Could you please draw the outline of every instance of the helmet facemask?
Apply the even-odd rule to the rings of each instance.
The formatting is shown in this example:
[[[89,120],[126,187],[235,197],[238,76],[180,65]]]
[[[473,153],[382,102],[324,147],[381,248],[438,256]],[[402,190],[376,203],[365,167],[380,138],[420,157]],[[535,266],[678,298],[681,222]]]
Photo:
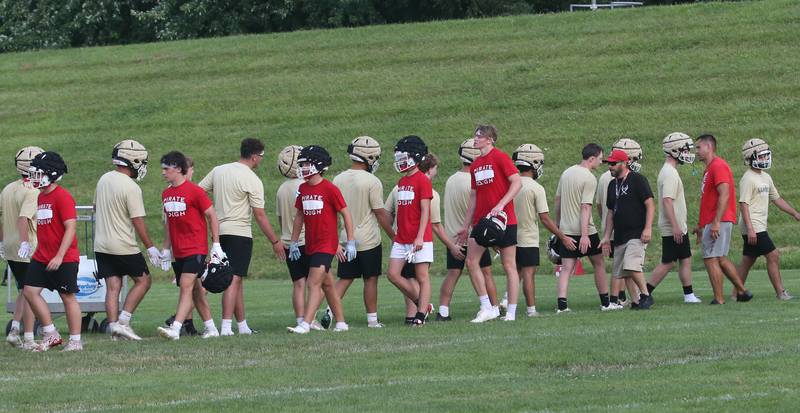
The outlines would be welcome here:
[[[137,181],[141,181],[146,176],[147,170],[147,160],[140,162],[138,168],[133,166],[130,161],[118,158],[111,160],[114,165],[127,167],[131,170],[133,174],[133,178]]]
[[[299,163],[297,170],[297,176],[302,179],[307,180],[316,175],[320,173],[317,169],[315,163],[308,161],[303,162]]]
[[[756,169],[762,170],[766,170],[771,168],[772,159],[771,150],[767,149],[753,154],[750,164],[750,166]]]
[[[51,185],[51,184],[60,180],[62,176],[58,176],[53,182],[49,174],[43,170],[31,166],[28,179],[24,182],[30,187],[36,189],[40,189],[45,188]]]
[[[696,155],[694,151],[694,144],[690,142],[687,142],[686,146],[680,150],[678,155],[676,159],[682,163],[689,164],[693,164],[696,158]]]
[[[418,165],[415,160],[409,153],[397,151],[395,154],[395,159],[394,164],[395,170],[399,173],[404,173]]]

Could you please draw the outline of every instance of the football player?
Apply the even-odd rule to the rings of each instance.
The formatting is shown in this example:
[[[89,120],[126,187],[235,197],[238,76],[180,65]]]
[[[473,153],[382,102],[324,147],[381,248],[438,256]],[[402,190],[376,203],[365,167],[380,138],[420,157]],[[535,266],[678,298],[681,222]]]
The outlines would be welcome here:
[[[38,147],[30,146],[18,151],[15,156],[15,165],[20,178],[6,185],[0,193],[0,248],[0,258],[6,260],[9,268],[15,277],[18,291],[11,327],[5,340],[11,345],[21,349],[30,350],[34,349],[36,345],[34,341],[34,316],[29,304],[22,293],[23,283],[30,261],[31,256],[37,245],[36,232],[36,216],[39,191],[26,184],[29,180],[31,160],[44,150]],[[20,322],[23,322],[23,337],[20,336]]]

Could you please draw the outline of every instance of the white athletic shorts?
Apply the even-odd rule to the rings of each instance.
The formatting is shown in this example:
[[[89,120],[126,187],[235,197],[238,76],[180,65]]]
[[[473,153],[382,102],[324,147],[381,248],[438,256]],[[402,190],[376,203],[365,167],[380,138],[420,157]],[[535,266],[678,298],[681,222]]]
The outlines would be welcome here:
[[[434,260],[433,242],[424,242],[421,250],[415,252],[413,260],[410,262],[415,264],[422,263],[432,263]],[[410,251],[413,251],[415,245],[411,244],[401,244],[394,242],[392,246],[390,257],[392,259],[406,259]]]

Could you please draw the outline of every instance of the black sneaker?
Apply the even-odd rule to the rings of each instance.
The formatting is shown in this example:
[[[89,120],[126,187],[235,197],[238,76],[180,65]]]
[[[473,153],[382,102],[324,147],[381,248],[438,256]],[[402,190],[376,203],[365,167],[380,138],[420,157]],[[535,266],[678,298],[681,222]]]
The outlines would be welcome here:
[[[715,299],[713,299],[710,303],[710,305],[720,305],[725,303],[720,303]]]
[[[639,303],[633,302],[632,302],[630,307],[632,311],[633,310],[639,310],[640,308]]]
[[[165,320],[165,323],[168,328],[169,327],[171,326],[175,319],[175,315],[174,314]]]
[[[196,329],[191,318],[190,320],[186,320],[182,327],[181,335],[194,336],[200,335],[199,334],[199,333]]]
[[[414,317],[405,317],[405,324],[409,325],[413,324],[413,323],[415,319]]]
[[[746,302],[750,301],[753,297],[752,293],[746,290],[743,294],[737,294],[737,302]]]
[[[435,320],[438,321],[452,321],[452,320],[451,316],[442,316],[441,314],[437,313]]]
[[[640,302],[638,308],[641,310],[647,310],[651,308],[651,307],[654,303],[653,297],[648,295],[642,299],[640,299]]]

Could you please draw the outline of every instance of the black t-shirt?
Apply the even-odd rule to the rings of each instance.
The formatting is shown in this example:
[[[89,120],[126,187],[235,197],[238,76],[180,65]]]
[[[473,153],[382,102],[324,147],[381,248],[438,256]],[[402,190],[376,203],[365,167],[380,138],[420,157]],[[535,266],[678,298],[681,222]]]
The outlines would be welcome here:
[[[614,223],[614,241],[615,245],[621,245],[632,239],[640,238],[646,222],[646,210],[645,201],[649,198],[653,198],[653,194],[647,179],[641,174],[630,171],[624,180],[614,179],[610,182],[607,192],[607,207],[613,215]]]

